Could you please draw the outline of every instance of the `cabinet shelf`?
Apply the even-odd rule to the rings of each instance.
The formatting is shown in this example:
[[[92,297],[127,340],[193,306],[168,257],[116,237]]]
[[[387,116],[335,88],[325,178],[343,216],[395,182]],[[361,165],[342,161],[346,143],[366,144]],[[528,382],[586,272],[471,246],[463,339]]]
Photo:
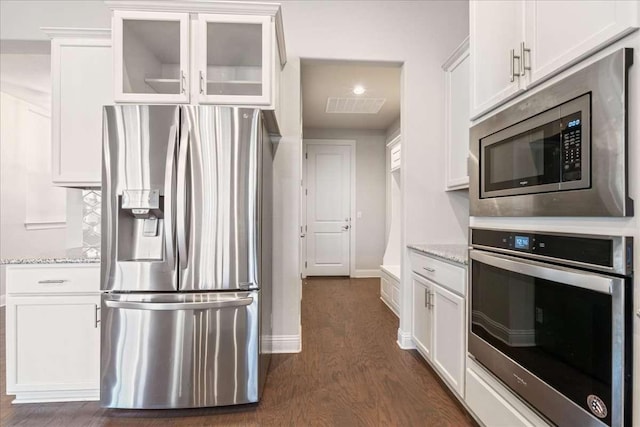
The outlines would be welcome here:
[[[158,93],[173,93],[171,94],[179,93],[180,88],[180,84],[179,79],[152,78],[151,78],[144,78],[144,82],[152,88]]]
[[[153,78],[145,78],[143,81],[158,93],[178,93],[179,89],[179,79]],[[235,80],[221,80],[219,81],[207,80],[207,85],[223,85],[262,86],[262,81]]]
[[[223,84],[244,85],[260,85],[263,83],[260,81],[236,80],[207,80],[207,84]]]

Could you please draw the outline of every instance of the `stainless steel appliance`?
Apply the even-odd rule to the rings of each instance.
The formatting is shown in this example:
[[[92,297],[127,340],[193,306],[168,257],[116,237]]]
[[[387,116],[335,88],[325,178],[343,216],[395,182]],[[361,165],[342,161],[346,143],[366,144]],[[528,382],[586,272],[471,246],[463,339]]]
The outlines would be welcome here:
[[[102,251],[102,291],[101,404],[110,408],[181,408],[230,405],[257,402],[260,397],[269,363],[269,350],[262,337],[271,333],[272,151],[260,110],[213,106],[164,106],[128,105],[104,107]]]
[[[469,279],[471,291],[468,349],[471,356],[555,425],[592,427],[615,426],[630,426],[632,418],[632,280],[633,240],[629,237],[594,236],[479,229],[471,229],[471,240]]]
[[[633,48],[619,50],[481,122],[470,129],[470,215],[478,216],[633,216],[633,203],[628,194],[627,124],[628,70],[633,62]]]

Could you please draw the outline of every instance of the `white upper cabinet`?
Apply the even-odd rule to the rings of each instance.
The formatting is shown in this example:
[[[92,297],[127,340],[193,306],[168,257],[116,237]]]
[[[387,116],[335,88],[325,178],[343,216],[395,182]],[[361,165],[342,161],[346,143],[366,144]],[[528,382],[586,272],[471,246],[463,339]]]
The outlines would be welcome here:
[[[469,148],[469,128],[470,124],[469,107],[470,102],[469,97],[469,39],[467,38],[453,53],[443,66],[445,74],[445,133],[446,161],[445,165],[446,175],[446,190],[454,190],[468,188],[469,181],[467,165]]]
[[[524,9],[524,1],[520,0],[504,1],[475,0],[470,2],[471,108],[471,116],[476,117],[499,103],[511,98],[525,88],[521,87],[519,73],[520,65],[517,51],[520,43],[524,38],[524,27],[523,23]]]
[[[115,10],[113,16],[114,64],[115,78],[115,102],[167,103],[189,103],[189,13],[179,13],[123,11]]]
[[[619,0],[584,1],[578,2],[571,0],[532,0],[496,1],[472,0],[470,4],[471,96],[471,119],[476,118],[512,98],[520,92],[549,78],[638,28],[640,23],[639,3],[635,1]]]
[[[214,14],[199,14],[198,19],[198,55],[199,66],[198,85],[199,99],[201,103],[218,103],[268,105],[271,99],[271,76],[272,62],[271,19],[265,16],[238,16]]]
[[[524,64],[532,69],[527,71],[529,82],[533,83],[550,76],[588,55],[638,28],[638,1],[618,1],[612,0],[576,2],[572,0],[538,0],[526,2],[525,46],[531,50],[525,55]]]
[[[162,2],[138,0],[106,0],[106,4],[113,9],[113,32],[115,75],[115,102],[150,103],[193,103],[255,106],[274,111],[277,118],[279,107],[278,91],[280,71],[286,61],[280,6],[274,3],[211,1],[180,1]]]
[[[52,88],[52,182],[56,185],[68,187],[100,187],[101,181],[102,105],[113,103],[113,89],[111,38],[110,30],[102,29],[42,28],[44,32],[51,37]]]

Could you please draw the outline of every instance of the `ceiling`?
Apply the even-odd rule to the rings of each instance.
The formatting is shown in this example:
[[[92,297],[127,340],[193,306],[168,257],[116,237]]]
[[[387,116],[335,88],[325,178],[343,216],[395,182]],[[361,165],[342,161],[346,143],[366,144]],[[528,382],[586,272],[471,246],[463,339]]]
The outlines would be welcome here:
[[[387,129],[400,115],[400,64],[394,63],[375,63],[343,61],[302,60],[302,71],[303,125],[306,128],[358,129]],[[385,98],[386,100],[377,114],[350,113],[344,114],[326,113],[327,101],[329,97],[348,98]],[[363,95],[354,95],[352,91],[355,85],[361,85],[367,90]]]

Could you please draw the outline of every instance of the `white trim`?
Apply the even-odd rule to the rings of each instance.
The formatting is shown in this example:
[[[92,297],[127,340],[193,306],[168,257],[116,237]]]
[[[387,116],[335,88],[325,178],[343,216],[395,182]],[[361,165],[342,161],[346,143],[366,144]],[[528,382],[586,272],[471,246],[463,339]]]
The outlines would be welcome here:
[[[3,294],[1,295],[0,296],[0,307],[2,307],[6,306],[6,296],[7,295]]]
[[[306,179],[306,154],[308,145],[335,145],[350,146],[351,167],[350,188],[350,244],[350,255],[349,276],[352,276],[356,271],[355,263],[356,247],[356,162],[356,140],[326,139],[303,139],[303,174],[304,172],[303,180]],[[306,208],[306,199],[303,198],[301,202],[301,209],[303,209],[303,219],[301,226],[306,226]],[[306,269],[302,269],[302,278],[307,277]],[[301,249],[301,262],[307,261],[302,259],[303,254]],[[306,189],[306,183],[305,181],[302,190]],[[307,243],[305,239],[305,248]],[[306,253],[303,255],[306,257]]]
[[[379,269],[356,269],[351,275],[350,277],[355,278],[379,278],[381,274]]]
[[[397,338],[397,343],[400,348],[404,350],[407,350],[416,349],[416,347],[413,341],[411,332],[404,332],[399,328],[398,327]]]
[[[279,335],[265,336],[262,338],[266,348],[271,348],[271,354],[292,353],[299,353],[302,351],[302,347],[301,334],[295,335]]]
[[[53,229],[66,228],[66,221],[25,221],[24,226],[26,230],[36,230]]]
[[[85,38],[108,39],[110,40],[111,36],[111,28],[79,28],[57,27],[40,27],[40,30],[51,39],[58,38],[80,38],[85,39]]]
[[[399,142],[401,138],[401,134],[399,134],[396,136],[386,144],[386,147],[389,148],[393,146]]]
[[[452,53],[447,59],[442,66],[443,71],[447,71],[451,68],[456,64],[460,62],[460,58],[463,56],[468,56],[469,42],[469,35],[463,41]]]
[[[89,390],[77,390],[43,391],[17,392],[15,399],[11,402],[14,404],[31,403],[63,402],[82,401],[96,401],[100,400],[100,389],[91,389]]]

